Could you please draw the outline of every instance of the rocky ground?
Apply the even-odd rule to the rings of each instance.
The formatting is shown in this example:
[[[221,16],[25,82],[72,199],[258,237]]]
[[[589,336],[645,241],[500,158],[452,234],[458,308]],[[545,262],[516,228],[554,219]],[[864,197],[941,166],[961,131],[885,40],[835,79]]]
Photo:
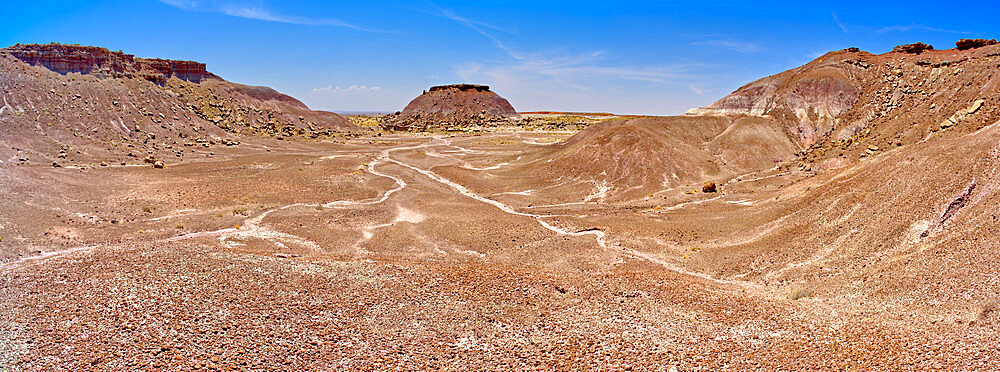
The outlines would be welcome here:
[[[826,245],[820,238],[795,243],[784,234],[794,223],[771,217],[783,208],[798,208],[801,198],[826,199],[806,189],[837,184],[794,173],[751,175],[724,185],[722,194],[690,193],[692,200],[653,205],[646,199],[609,203],[592,200],[552,207],[526,190],[493,191],[503,167],[490,158],[509,158],[553,139],[552,134],[504,133],[460,136],[401,135],[337,142],[254,140],[207,159],[163,168],[125,167],[71,170],[37,166],[5,166],[5,180],[52,179],[3,199],[0,334],[0,363],[7,369],[380,369],[624,369],[647,370],[786,369],[996,369],[996,310],[942,300],[960,291],[909,280],[922,276],[903,264],[897,277],[881,275],[853,252],[834,251],[820,258],[798,253]],[[964,284],[989,286],[995,255],[964,269],[986,275]],[[13,219],[24,202],[31,205],[32,219]],[[822,210],[804,208],[800,215],[823,216]],[[948,261],[922,259],[947,271]],[[47,199],[57,188],[66,201]],[[911,259],[937,252],[905,252]],[[116,178],[115,187],[93,181]],[[750,202],[742,189],[757,188]],[[742,255],[748,249],[766,262]]]
[[[37,57],[5,49],[0,56],[0,222],[0,370],[428,370],[993,370],[1000,369],[1000,245],[1000,198],[1000,75],[995,75],[1000,45],[968,41],[962,50],[934,50],[912,45],[880,56],[852,49],[830,53],[803,67],[753,82],[720,101],[681,118],[528,113],[515,124],[393,133],[379,118],[350,118],[312,110],[268,88],[242,86],[211,77],[195,62],[138,59],[97,48],[100,60],[56,46],[48,68],[26,63]],[[59,70],[97,65],[109,76]],[[116,61],[131,66],[120,71],[98,61]]]

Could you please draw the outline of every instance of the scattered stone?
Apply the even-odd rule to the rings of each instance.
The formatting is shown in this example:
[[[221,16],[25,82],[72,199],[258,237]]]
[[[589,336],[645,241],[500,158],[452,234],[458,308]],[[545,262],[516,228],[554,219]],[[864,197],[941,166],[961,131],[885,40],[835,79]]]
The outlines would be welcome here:
[[[979,110],[983,105],[986,102],[982,99],[977,99],[967,110],[968,114],[973,114]]]
[[[153,167],[156,168],[160,169],[165,167],[164,163],[161,161],[156,161],[153,163]]]
[[[102,161],[100,164],[100,166],[105,167],[109,166],[107,165],[109,164],[105,161]]]

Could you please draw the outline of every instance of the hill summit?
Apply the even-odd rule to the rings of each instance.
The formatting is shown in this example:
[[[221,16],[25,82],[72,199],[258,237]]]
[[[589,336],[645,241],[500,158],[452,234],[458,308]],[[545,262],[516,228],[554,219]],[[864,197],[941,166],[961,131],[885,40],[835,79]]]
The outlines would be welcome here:
[[[441,129],[457,126],[479,125],[502,122],[517,114],[514,108],[507,100],[490,90],[489,86],[470,84],[453,84],[449,85],[434,86],[413,100],[400,112],[388,118],[387,124],[390,128],[399,130],[416,129]]]

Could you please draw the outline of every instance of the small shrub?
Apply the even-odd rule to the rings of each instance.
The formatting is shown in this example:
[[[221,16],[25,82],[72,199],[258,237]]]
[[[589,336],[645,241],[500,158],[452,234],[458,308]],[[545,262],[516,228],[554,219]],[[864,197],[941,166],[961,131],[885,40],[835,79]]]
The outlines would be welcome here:
[[[242,207],[238,207],[233,210],[233,215],[242,215],[244,216],[248,215],[248,208],[244,206],[240,206]]]
[[[143,212],[146,213],[150,213],[152,212],[152,208],[148,206],[143,206],[142,209]]]
[[[789,293],[788,296],[789,299],[794,301],[799,299],[813,296],[813,292],[811,290],[802,288],[796,288]]]
[[[982,306],[977,317],[977,322],[984,323],[997,323],[1000,318],[1000,303],[994,301],[992,302],[988,302]]]

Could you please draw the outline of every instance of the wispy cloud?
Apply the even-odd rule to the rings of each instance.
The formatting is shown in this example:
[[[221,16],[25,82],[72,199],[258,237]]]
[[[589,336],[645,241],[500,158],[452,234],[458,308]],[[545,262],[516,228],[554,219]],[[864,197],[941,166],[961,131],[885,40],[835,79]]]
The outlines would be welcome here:
[[[198,1],[184,0],[158,0],[162,3],[186,10],[191,10],[195,9],[198,5]]]
[[[704,84],[696,83],[692,83],[687,86],[690,91],[701,96],[702,96],[714,90],[714,89],[707,88]]]
[[[496,31],[507,34],[514,34],[509,31],[491,24],[470,19],[449,10],[439,8],[438,12],[428,14],[445,18],[456,22],[488,39],[492,44],[513,59],[513,63],[492,63],[488,65],[476,63],[459,66],[456,71],[460,78],[470,80],[477,76],[490,75],[496,77],[516,73],[526,74],[536,77],[544,77],[551,81],[567,84],[575,84],[582,81],[605,78],[609,78],[656,82],[665,82],[680,76],[675,68],[657,67],[639,67],[609,66],[603,52],[598,51],[585,54],[576,54],[568,55],[559,51],[531,52],[521,51],[505,42],[492,31]]]
[[[497,37],[492,33],[487,31],[487,29],[504,33],[512,34],[512,32],[497,26],[483,22],[478,21],[467,18],[449,10],[440,8],[432,5],[432,7],[437,8],[437,12],[420,11],[426,14],[434,16],[441,17],[454,21],[475,32],[487,38],[498,48],[502,50],[512,57],[517,58],[517,52],[504,43],[501,39]]]
[[[352,85],[345,88],[338,86],[328,85],[328,86],[317,88],[311,90],[312,93],[340,94],[353,93],[363,93],[378,92],[384,89],[378,86],[356,85]]]
[[[831,14],[833,18],[835,24],[840,27],[845,34],[849,33],[847,28],[845,24],[840,21],[838,16],[833,12],[831,10]]]
[[[881,34],[893,32],[907,32],[915,30],[946,33],[963,34],[972,34],[972,32],[966,31],[951,30],[933,27],[920,24],[911,24],[909,25],[896,25],[884,27],[876,30],[876,34]]]
[[[229,16],[271,22],[312,26],[331,26],[348,28],[360,31],[375,32],[385,32],[363,27],[340,20],[329,18],[317,18],[288,15],[277,13],[261,5],[248,5],[240,2],[218,1],[172,0],[159,0],[160,2],[183,10],[224,14]]]
[[[450,10],[442,9],[432,5],[436,12],[417,11],[452,21],[483,37],[507,57],[475,60],[455,65],[455,76],[467,82],[486,83],[502,94],[529,107],[552,109],[559,107],[566,109],[594,109],[611,105],[629,111],[628,106],[659,105],[663,107],[686,106],[689,100],[677,100],[669,102],[661,102],[656,98],[624,99],[628,94],[625,90],[644,89],[656,92],[667,89],[690,91],[698,96],[710,90],[698,81],[701,76],[697,72],[705,65],[697,64],[663,65],[637,65],[633,63],[625,63],[604,51],[574,52],[562,48],[528,51],[519,48],[510,40],[518,34],[492,24],[475,20]]]
[[[726,39],[717,39],[690,43],[693,45],[698,45],[707,46],[731,50],[742,53],[751,53],[760,52],[763,48],[754,43],[730,40]]]

